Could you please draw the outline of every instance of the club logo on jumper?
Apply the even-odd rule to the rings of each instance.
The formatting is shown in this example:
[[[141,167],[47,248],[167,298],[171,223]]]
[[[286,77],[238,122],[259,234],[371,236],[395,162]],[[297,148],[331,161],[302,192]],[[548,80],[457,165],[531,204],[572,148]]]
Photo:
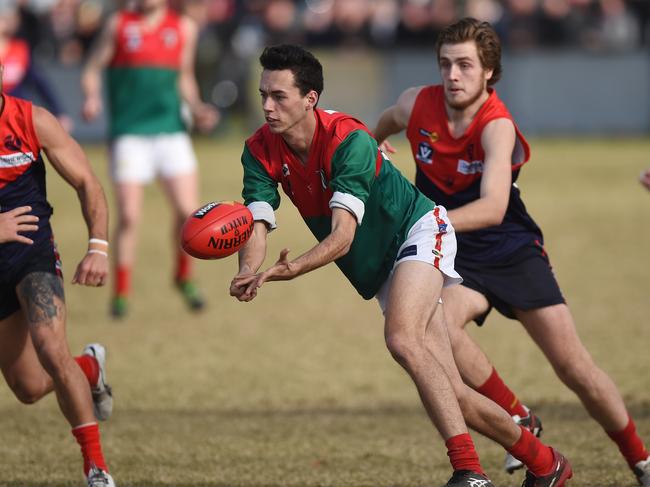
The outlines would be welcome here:
[[[441,233],[446,233],[447,227],[447,223],[438,223],[438,232]]]
[[[174,29],[170,28],[166,28],[161,32],[161,36],[163,44],[166,48],[172,48],[176,46],[178,42],[178,34]]]
[[[21,139],[10,134],[10,135],[5,136],[4,141],[4,146],[9,150],[17,151],[21,151],[22,146],[22,142]]]
[[[130,24],[125,27],[124,33],[125,39],[125,49],[128,51],[136,51],[141,47],[142,43],[142,37],[139,28],[137,24]]]
[[[482,173],[483,167],[483,161],[479,160],[471,161],[471,162],[460,159],[458,162],[457,171],[462,174],[469,175],[473,174]]]
[[[287,163],[283,163],[282,166],[282,173],[283,177],[287,178],[290,176],[290,172],[289,167]]]
[[[193,216],[195,218],[201,219],[205,217],[212,209],[220,205],[222,203],[220,202],[210,202],[195,212]]]
[[[416,155],[416,159],[423,163],[428,164],[432,164],[433,160],[433,149],[429,143],[425,142],[421,142],[418,146],[417,154]]]
[[[420,128],[419,131],[420,134],[430,139],[431,143],[434,143],[438,141],[439,137],[439,135],[434,131],[431,132],[426,130],[427,129]]]

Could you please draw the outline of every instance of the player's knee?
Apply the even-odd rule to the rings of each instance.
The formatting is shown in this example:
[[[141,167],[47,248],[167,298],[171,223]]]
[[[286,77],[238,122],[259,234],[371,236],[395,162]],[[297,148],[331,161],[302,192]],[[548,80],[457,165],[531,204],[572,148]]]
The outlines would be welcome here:
[[[118,225],[120,230],[125,231],[131,230],[135,229],[140,222],[140,216],[138,212],[132,211],[123,211],[119,213],[118,220]]]
[[[568,358],[553,365],[558,376],[562,381],[566,385],[573,390],[590,387],[592,374],[591,373],[592,366],[590,361],[588,361]]]
[[[418,362],[418,358],[422,356],[425,351],[423,343],[410,334],[403,332],[394,332],[386,334],[386,346],[394,359],[403,366],[408,368]]]
[[[34,381],[21,381],[19,380],[8,383],[16,398],[22,403],[27,405],[36,403],[39,400],[47,393],[47,389],[45,384],[39,384]]]

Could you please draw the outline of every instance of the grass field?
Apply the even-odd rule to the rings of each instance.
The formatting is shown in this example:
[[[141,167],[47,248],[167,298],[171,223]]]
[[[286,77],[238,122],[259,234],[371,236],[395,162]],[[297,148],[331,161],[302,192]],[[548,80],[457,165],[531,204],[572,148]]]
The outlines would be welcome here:
[[[69,316],[68,331],[72,351],[79,351],[87,341],[102,341],[109,349],[109,375],[116,397],[115,415],[102,428],[105,452],[118,486],[275,487],[418,487],[443,485],[451,474],[444,446],[426,418],[413,385],[385,350],[379,306],[359,298],[333,265],[294,281],[266,285],[254,303],[238,303],[228,296],[228,285],[236,269],[236,259],[197,263],[198,276],[209,300],[209,309],[199,316],[188,313],[171,285],[170,225],[167,206],[156,186],[147,193],[130,318],[116,324],[107,317],[109,289],[77,288],[68,283],[85,249],[86,235],[75,194],[50,170],[49,194],[56,211],[53,222],[64,265]],[[533,160],[524,170],[519,183],[529,209],[545,232],[547,249],[584,341],[600,365],[611,374],[619,386],[643,436],[650,441],[650,383],[648,378],[650,333],[650,195],[635,181],[642,168],[650,164],[650,140],[532,140]],[[568,390],[563,387],[517,323],[492,314],[483,330],[472,330],[506,380],[544,420],[546,440],[561,449],[573,462],[575,476],[571,486],[619,487],[637,485],[614,446]],[[82,486],[79,452],[52,396],[29,408],[18,403],[4,384],[0,386],[0,487]],[[239,199],[241,140],[196,141],[202,170],[202,200]],[[278,214],[279,228],[270,238],[270,263],[286,245],[297,255],[315,243],[286,197]],[[503,452],[499,446],[475,435],[483,464],[497,486],[521,485],[521,472],[511,477],[501,471]],[[106,165],[104,148],[87,147],[96,170],[105,182]],[[394,161],[411,177],[413,170],[405,144]]]

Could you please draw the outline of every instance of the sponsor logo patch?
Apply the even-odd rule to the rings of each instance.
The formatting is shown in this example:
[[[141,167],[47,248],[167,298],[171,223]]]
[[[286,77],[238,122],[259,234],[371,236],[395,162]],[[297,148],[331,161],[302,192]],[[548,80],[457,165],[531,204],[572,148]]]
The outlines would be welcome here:
[[[470,162],[460,159],[457,166],[457,172],[467,175],[473,174],[482,173],[483,167],[483,161],[479,160],[475,160]]]
[[[12,154],[0,155],[0,168],[4,168],[21,166],[29,164],[35,161],[34,155],[30,152],[24,153],[21,152]]]
[[[425,129],[421,128],[420,127],[419,132],[419,133],[424,136],[429,138],[432,143],[436,143],[439,138],[439,135],[435,132],[431,132]]]
[[[432,164],[433,150],[432,146],[426,142],[421,142],[418,146],[417,154],[416,155],[416,159],[423,163],[428,164]]]
[[[411,256],[417,255],[418,253],[417,245],[411,245],[407,247],[406,247],[401,251],[396,260],[397,261],[398,261],[406,257]]]

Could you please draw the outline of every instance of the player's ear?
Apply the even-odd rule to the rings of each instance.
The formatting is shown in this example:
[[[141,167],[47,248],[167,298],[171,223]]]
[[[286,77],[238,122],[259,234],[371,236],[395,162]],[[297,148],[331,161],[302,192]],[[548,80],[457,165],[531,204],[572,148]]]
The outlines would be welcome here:
[[[312,90],[306,95],[306,103],[305,110],[314,109],[318,101],[318,95],[316,91]]]
[[[492,78],[494,71],[493,69],[488,69],[484,70],[484,77],[486,81],[488,81]]]

